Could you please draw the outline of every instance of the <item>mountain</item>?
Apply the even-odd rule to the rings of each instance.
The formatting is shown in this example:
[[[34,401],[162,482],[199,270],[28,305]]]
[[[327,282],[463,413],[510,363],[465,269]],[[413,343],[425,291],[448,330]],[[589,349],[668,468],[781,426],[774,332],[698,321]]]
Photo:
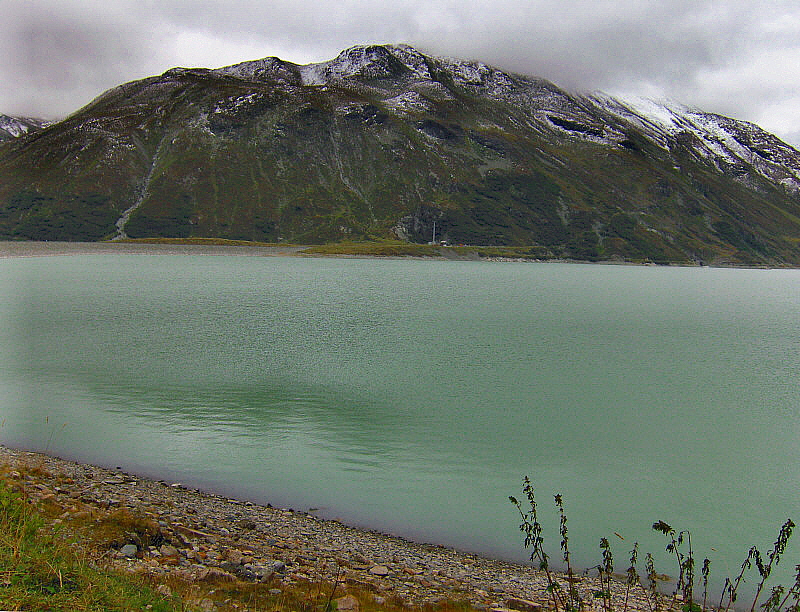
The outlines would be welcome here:
[[[755,125],[671,103],[570,93],[545,80],[501,71],[481,63],[432,57],[407,46],[372,45],[349,48],[331,61],[302,66],[271,57],[216,69],[173,68],[161,75],[116,86],[63,121],[0,144],[0,239],[96,240],[120,237],[209,237],[298,243],[391,238],[423,243],[435,238],[473,245],[530,245],[544,257],[748,265],[800,265],[800,152]]]
[[[0,142],[19,137],[33,131],[40,129],[46,125],[45,121],[39,119],[24,117],[14,117],[0,114]]]

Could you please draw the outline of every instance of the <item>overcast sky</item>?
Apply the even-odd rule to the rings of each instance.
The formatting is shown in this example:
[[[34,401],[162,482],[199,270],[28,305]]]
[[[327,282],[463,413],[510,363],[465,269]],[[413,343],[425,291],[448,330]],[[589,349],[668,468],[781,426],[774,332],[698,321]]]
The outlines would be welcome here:
[[[408,43],[427,53],[482,61],[510,71],[546,78],[572,91],[601,91],[666,98],[761,125],[795,146],[800,146],[800,2],[793,0],[453,0],[0,0],[0,113],[58,119],[83,106],[105,90],[120,83],[161,73],[174,66],[216,67],[272,55],[301,64],[331,59],[349,45],[372,43]]]

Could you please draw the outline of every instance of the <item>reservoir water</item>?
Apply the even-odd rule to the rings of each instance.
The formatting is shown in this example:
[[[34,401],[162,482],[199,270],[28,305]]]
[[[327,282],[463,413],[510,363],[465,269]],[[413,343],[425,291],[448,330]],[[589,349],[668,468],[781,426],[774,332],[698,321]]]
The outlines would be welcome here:
[[[712,558],[712,577],[733,576],[751,544],[768,551],[783,521],[800,513],[800,271],[405,260],[112,255],[0,259],[0,420],[0,442],[254,500],[299,509],[412,538],[511,559],[526,559],[516,513],[507,496],[519,494],[524,474],[536,485],[550,555],[558,558],[558,522],[551,495],[564,493],[574,561],[585,568],[600,563],[599,537],[610,537],[621,572],[634,541],[656,554],[667,542],[649,528],[657,519],[691,531],[696,556]],[[785,576],[800,559],[796,542],[783,562]],[[658,570],[674,573],[665,560]]]

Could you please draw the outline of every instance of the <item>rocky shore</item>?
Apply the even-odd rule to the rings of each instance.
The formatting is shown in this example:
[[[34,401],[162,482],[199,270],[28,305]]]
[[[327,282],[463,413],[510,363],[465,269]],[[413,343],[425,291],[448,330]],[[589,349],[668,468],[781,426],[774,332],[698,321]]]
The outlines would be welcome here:
[[[65,509],[62,520],[71,514],[104,512],[125,508],[131,515],[148,519],[158,527],[158,540],[144,546],[132,540],[110,548],[102,554],[110,563],[130,571],[145,572],[157,578],[170,576],[188,581],[218,580],[271,581],[287,586],[303,581],[335,583],[341,586],[338,610],[348,609],[347,588],[371,593],[376,602],[399,601],[412,608],[447,600],[464,601],[481,610],[515,609],[531,612],[548,607],[547,581],[544,574],[527,566],[508,563],[437,546],[415,543],[390,535],[353,528],[334,520],[324,520],[304,512],[259,505],[186,488],[177,483],[150,480],[131,474],[0,446],[0,471],[10,478],[22,479],[32,498],[57,503]],[[636,589],[628,600],[627,609],[642,612],[650,609],[641,589]],[[595,578],[585,576],[578,585],[586,600],[592,602],[592,591],[600,588]],[[615,608],[622,610],[625,586],[620,580],[615,589]]]

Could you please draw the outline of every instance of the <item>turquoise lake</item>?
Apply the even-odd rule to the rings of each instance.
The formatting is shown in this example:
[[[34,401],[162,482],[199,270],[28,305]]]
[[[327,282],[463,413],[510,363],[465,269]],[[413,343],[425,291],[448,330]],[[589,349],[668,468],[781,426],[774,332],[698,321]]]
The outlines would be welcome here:
[[[411,538],[514,560],[527,559],[510,494],[519,497],[524,474],[536,485],[550,555],[559,557],[558,521],[551,495],[564,494],[574,562],[585,568],[600,563],[599,537],[610,537],[619,571],[624,571],[634,540],[646,551],[662,552],[666,541],[649,528],[657,519],[691,532],[697,557],[710,556],[715,580],[734,575],[751,544],[768,551],[786,518],[800,519],[800,271],[289,257],[80,255],[0,260],[0,341],[0,442],[265,503],[298,509]],[[782,564],[786,576],[800,560],[800,545],[792,544]],[[659,561],[659,571],[674,573],[667,561]]]

